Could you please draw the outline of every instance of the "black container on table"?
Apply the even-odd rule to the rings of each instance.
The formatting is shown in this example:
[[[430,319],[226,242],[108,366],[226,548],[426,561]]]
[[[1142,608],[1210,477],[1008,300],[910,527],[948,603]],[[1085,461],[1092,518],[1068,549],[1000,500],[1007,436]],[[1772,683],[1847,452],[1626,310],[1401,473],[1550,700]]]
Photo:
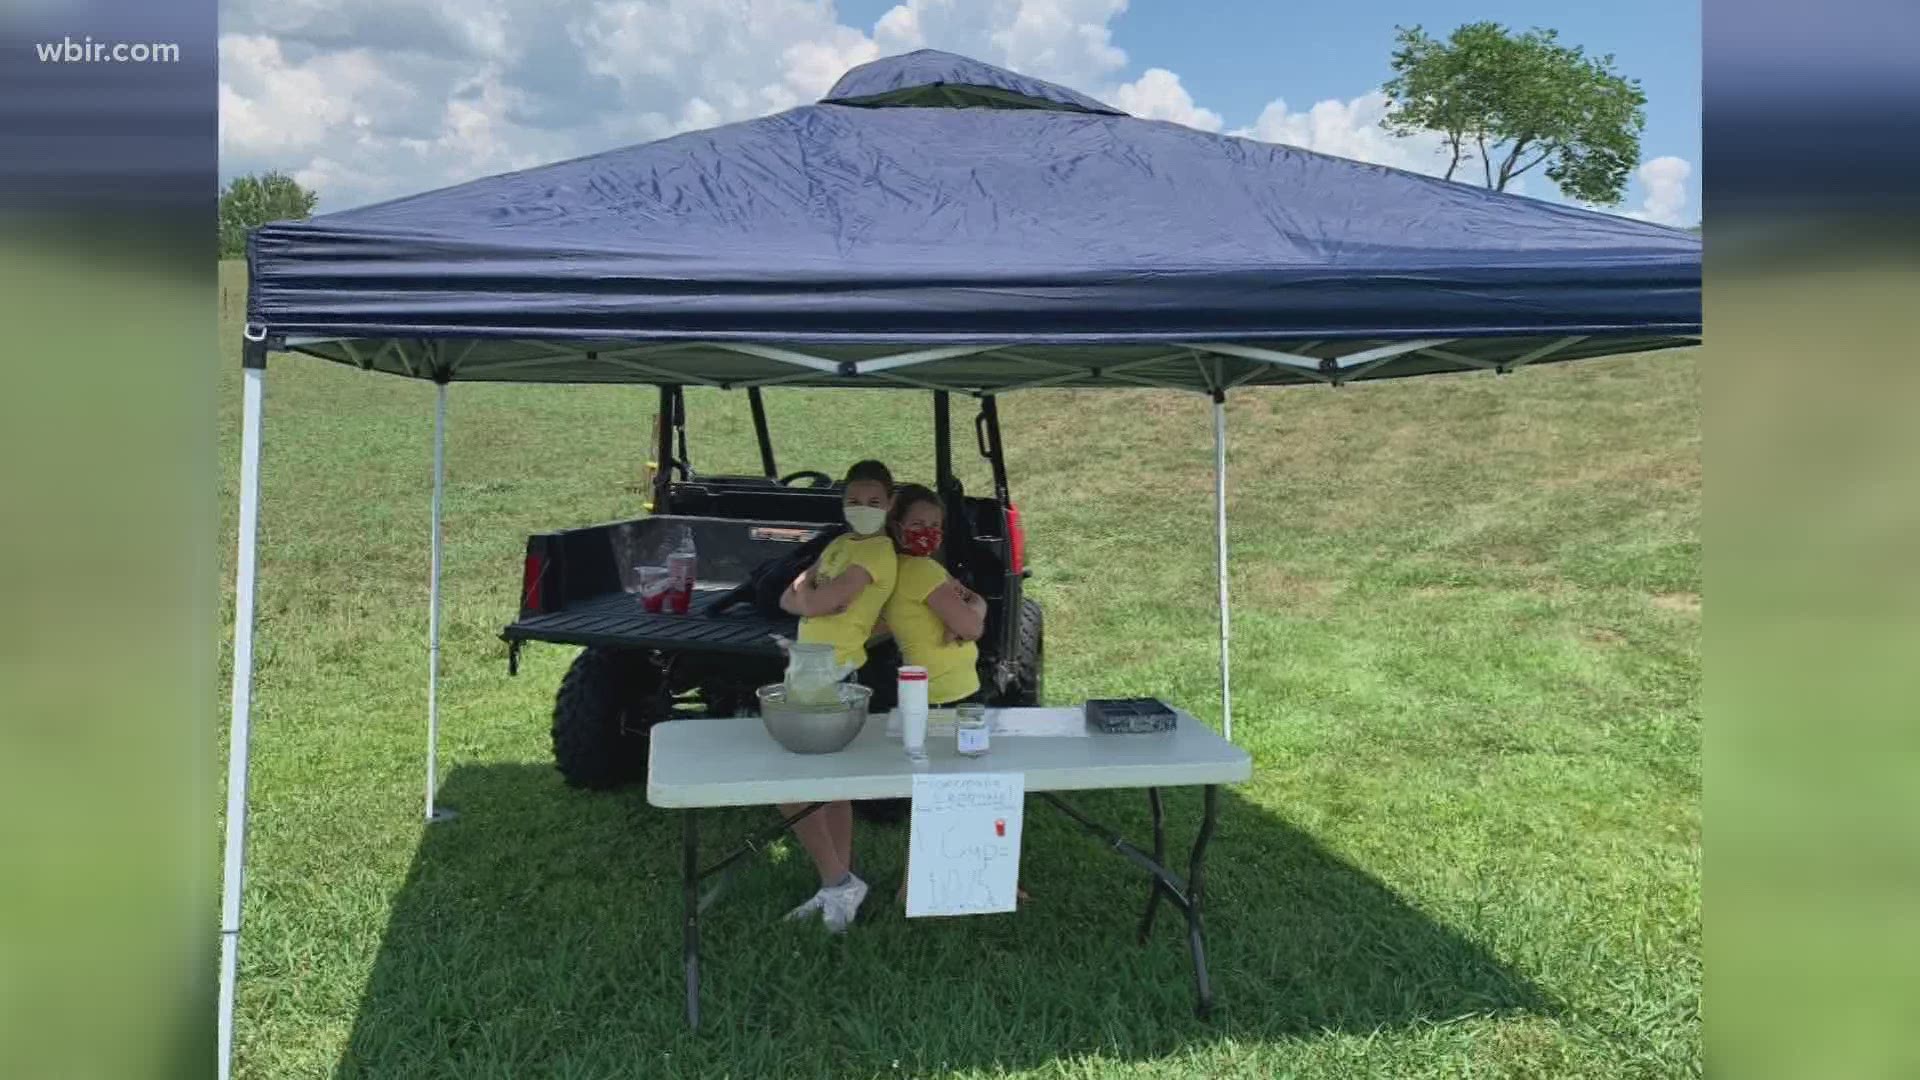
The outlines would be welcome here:
[[[1127,699],[1096,699],[1085,702],[1085,717],[1090,728],[1101,733],[1116,734],[1148,733],[1174,730],[1176,723],[1176,716],[1172,709],[1156,698],[1131,698]]]

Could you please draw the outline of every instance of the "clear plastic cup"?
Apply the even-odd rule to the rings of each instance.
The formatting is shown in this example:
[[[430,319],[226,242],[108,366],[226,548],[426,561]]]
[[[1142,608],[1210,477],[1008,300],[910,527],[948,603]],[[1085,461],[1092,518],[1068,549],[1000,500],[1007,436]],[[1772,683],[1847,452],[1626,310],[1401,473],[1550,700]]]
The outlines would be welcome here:
[[[673,579],[668,567],[661,565],[643,565],[635,568],[638,585],[637,591],[644,611],[655,613],[663,612],[668,595],[672,591]]]

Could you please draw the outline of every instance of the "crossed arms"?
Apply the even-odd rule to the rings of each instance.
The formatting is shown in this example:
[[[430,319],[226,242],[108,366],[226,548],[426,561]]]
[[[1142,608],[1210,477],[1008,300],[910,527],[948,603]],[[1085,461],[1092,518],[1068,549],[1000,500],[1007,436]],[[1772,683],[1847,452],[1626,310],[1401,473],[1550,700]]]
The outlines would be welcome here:
[[[786,612],[803,618],[837,614],[845,611],[862,590],[874,581],[865,567],[855,565],[834,579],[821,580],[816,563],[793,580],[781,597],[781,607]],[[927,596],[926,603],[947,628],[947,641],[978,640],[984,632],[987,605],[986,600],[949,576]],[[876,627],[876,633],[886,630],[883,624]]]

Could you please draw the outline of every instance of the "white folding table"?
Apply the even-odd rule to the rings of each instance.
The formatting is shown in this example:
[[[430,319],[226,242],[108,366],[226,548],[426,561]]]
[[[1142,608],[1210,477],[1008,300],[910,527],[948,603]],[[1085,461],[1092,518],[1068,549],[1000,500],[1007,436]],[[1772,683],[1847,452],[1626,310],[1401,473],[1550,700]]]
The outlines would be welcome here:
[[[928,733],[929,761],[918,766],[907,760],[897,735],[888,735],[885,714],[875,714],[847,749],[828,755],[791,754],[772,740],[757,717],[689,719],[652,727],[647,796],[651,805],[683,811],[684,952],[688,1025],[699,1026],[699,915],[714,895],[700,895],[701,882],[732,867],[737,861],[830,801],[910,797],[915,773],[1019,772],[1028,793],[1039,795],[1150,875],[1149,897],[1137,932],[1144,943],[1163,898],[1185,914],[1194,969],[1197,1011],[1205,1017],[1213,1005],[1204,952],[1204,856],[1217,819],[1217,785],[1243,782],[1251,778],[1251,756],[1184,711],[1174,731],[1146,734],[1104,734],[1086,731],[1079,709],[994,709],[987,712],[992,733],[990,753],[974,759],[958,755],[950,735]],[[712,866],[699,866],[698,813],[702,808],[807,803],[806,809],[763,832]],[[1062,791],[1145,787],[1152,815],[1153,839],[1151,855],[1089,818],[1058,796]],[[1203,815],[1184,880],[1166,866],[1161,787],[1203,786]]]

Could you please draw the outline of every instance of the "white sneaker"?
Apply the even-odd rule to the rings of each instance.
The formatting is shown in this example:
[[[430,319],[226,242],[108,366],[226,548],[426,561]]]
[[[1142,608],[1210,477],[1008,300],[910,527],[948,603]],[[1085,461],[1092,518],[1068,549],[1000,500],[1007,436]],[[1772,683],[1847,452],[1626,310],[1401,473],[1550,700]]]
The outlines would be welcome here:
[[[822,911],[825,903],[825,899],[829,890],[823,887],[810,898],[790,911],[784,918],[789,921],[799,920]]]
[[[822,900],[821,915],[828,931],[835,934],[844,933],[853,922],[869,890],[868,884],[858,877],[850,875],[850,880],[845,884],[820,890],[818,898]]]

